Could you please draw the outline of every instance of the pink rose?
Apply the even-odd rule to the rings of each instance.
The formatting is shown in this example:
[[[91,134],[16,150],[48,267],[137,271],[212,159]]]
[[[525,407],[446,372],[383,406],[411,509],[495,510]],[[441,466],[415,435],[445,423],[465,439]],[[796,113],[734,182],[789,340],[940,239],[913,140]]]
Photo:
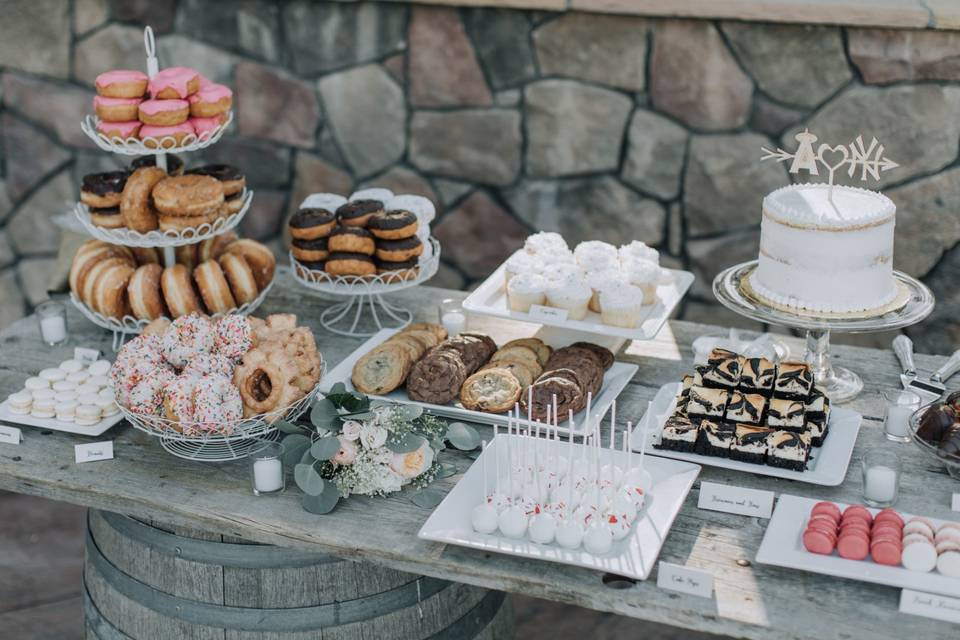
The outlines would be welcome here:
[[[428,443],[424,443],[420,448],[415,451],[404,454],[393,454],[390,464],[391,469],[403,478],[410,479],[417,477],[428,469],[433,463],[434,452]]]
[[[342,465],[349,465],[353,463],[358,452],[357,445],[352,441],[342,436],[337,436],[340,443],[340,449],[331,461],[335,464]]]
[[[359,438],[363,426],[360,422],[353,420],[348,420],[343,425],[341,435],[348,440],[355,441]]]

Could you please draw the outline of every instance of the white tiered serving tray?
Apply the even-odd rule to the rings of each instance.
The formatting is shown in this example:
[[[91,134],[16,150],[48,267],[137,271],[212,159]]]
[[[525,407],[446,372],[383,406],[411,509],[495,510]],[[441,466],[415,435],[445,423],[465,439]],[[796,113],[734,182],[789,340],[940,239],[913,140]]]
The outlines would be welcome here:
[[[0,405],[0,422],[15,425],[22,425],[93,437],[101,435],[125,418],[120,412],[114,415],[104,418],[94,425],[88,426],[81,426],[71,422],[65,422],[54,419],[37,418],[30,415],[23,415],[14,413],[10,410],[8,401],[4,400]]]
[[[650,457],[644,458],[644,468],[652,475],[653,483],[629,535],[622,540],[614,542],[610,553],[599,557],[583,549],[569,550],[556,544],[542,545],[526,539],[512,539],[499,534],[482,534],[472,530],[471,513],[483,495],[483,457],[488,456],[488,470],[493,469],[498,447],[505,446],[508,438],[520,438],[501,434],[495,437],[427,520],[418,533],[420,539],[474,548],[479,550],[582,567],[642,580],[646,579],[655,565],[663,544],[675,519],[700,471],[700,467],[695,464]],[[562,441],[538,439],[542,455],[551,452],[567,453],[569,444]],[[627,462],[627,453],[614,451],[615,463],[625,469]],[[491,477],[487,489],[492,491],[493,481]],[[611,452],[603,450],[603,460]],[[574,444],[576,448],[590,445]]]
[[[557,314],[558,310],[548,307],[534,306],[530,312],[511,311],[508,304],[505,287],[505,265],[501,266],[463,301],[463,309],[479,314],[558,327],[577,332],[608,335],[634,340],[647,340],[655,336],[693,283],[694,275],[688,271],[665,269],[672,281],[657,286],[657,302],[644,308],[641,324],[636,328],[615,327],[602,322],[599,314],[589,310],[584,320],[573,320]]]
[[[96,129],[99,121],[94,115],[86,115],[81,124],[82,131],[102,150],[123,155],[151,155],[161,152],[191,152],[201,150],[217,142],[233,120],[233,112],[229,111],[225,121],[215,130],[200,135],[190,134],[183,139],[182,143],[178,144],[175,138],[171,136],[159,138],[150,137],[143,139],[136,137],[124,138],[117,136],[109,137]]]
[[[592,401],[590,422],[587,422],[586,410],[574,415],[573,435],[578,436],[589,435],[588,425],[597,425],[610,408],[617,396],[623,391],[638,369],[637,365],[614,362],[611,368],[605,373],[601,391]],[[429,413],[444,417],[492,425],[506,426],[508,422],[508,415],[466,410],[459,402],[449,405],[439,405],[414,401],[408,398],[405,390],[401,388],[384,396],[369,396],[400,403],[420,406]],[[321,390],[326,394],[336,383],[341,382],[351,391],[355,390],[351,380],[352,371],[355,364],[362,356],[397,333],[398,329],[382,329],[341,362],[326,376],[321,384]],[[571,433],[567,421],[561,421],[558,429],[560,433]]]
[[[875,563],[869,558],[861,561],[844,559],[835,553],[829,556],[811,553],[804,548],[802,538],[811,509],[817,500],[785,494],[780,497],[766,530],[756,557],[758,563],[795,569],[844,578],[955,597],[960,597],[960,578],[947,577],[935,570],[928,573],[911,571],[903,567],[886,566]],[[908,520],[912,514],[900,513],[904,520]],[[937,526],[943,521],[929,518]],[[848,505],[835,503],[842,510]],[[879,510],[869,509],[874,514]]]
[[[704,466],[710,466],[828,486],[838,486],[844,481],[862,420],[861,414],[835,406],[831,407],[828,434],[822,446],[814,449],[805,472],[711,456],[654,448],[653,444],[659,441],[660,433],[667,418],[672,414],[681,383],[666,384],[660,388],[649,408],[635,428],[631,441],[635,450],[639,450],[642,434],[646,432],[648,439],[646,450],[649,455],[693,462]]]

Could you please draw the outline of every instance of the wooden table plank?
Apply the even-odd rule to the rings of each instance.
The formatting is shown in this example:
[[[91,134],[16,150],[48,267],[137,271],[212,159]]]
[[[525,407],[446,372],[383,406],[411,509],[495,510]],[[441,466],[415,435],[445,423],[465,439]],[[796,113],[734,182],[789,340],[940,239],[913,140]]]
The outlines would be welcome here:
[[[71,447],[84,438],[25,428],[25,440],[20,446],[0,445],[0,488],[21,492],[284,546],[325,551],[402,570],[550,599],[696,630],[760,639],[815,638],[822,640],[872,636],[881,640],[913,636],[936,640],[956,637],[956,626],[919,618],[889,615],[897,608],[899,590],[752,564],[767,521],[697,510],[694,489],[660,554],[662,559],[710,571],[716,578],[716,598],[707,600],[662,591],[651,580],[620,591],[603,586],[599,572],[496,555],[417,540],[416,533],[430,513],[413,505],[405,492],[385,499],[350,498],[328,516],[314,516],[301,510],[297,488],[275,498],[257,498],[249,493],[246,467],[242,462],[206,464],[188,462],[166,454],[152,436],[121,425],[108,434],[115,439],[116,460],[76,466]],[[858,501],[862,493],[858,459],[871,447],[895,447],[904,457],[906,472],[901,487],[900,508],[950,518],[949,498],[960,486],[919,454],[912,445],[894,445],[883,439],[877,393],[900,385],[893,353],[854,347],[836,347],[836,358],[864,376],[867,389],[851,406],[867,416],[844,485],[830,488],[704,467],[702,479],[826,499]],[[692,364],[691,340],[706,333],[725,335],[725,328],[671,321],[653,341],[629,343],[620,359],[637,363],[640,371],[620,398],[618,414],[622,419],[637,418],[661,385],[678,379]],[[51,349],[40,343],[34,318],[23,319],[0,334],[0,394],[14,391],[28,375],[62,360],[78,342],[108,350],[111,337],[70,311],[71,346]],[[335,364],[363,341],[329,334],[319,326],[319,313],[331,300],[305,293],[287,278],[276,284],[261,314],[298,309],[301,322],[312,327],[328,364]],[[419,319],[436,320],[436,304],[444,297],[462,297],[462,293],[420,286],[393,297],[415,311]],[[533,333],[537,327],[496,319],[474,318],[471,327],[490,331],[498,341]],[[918,354],[919,369],[934,370],[945,358]],[[453,452],[446,457],[465,470],[471,460]],[[450,489],[457,476],[436,482],[438,488]],[[790,339],[800,354],[801,341]]]

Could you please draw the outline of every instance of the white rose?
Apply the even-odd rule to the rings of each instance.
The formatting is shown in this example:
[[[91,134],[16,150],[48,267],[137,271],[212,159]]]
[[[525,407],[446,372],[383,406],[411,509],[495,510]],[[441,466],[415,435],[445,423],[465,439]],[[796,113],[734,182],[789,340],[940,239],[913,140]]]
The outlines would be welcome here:
[[[433,463],[434,452],[428,443],[424,443],[420,448],[413,452],[402,454],[394,454],[389,467],[403,478],[410,479],[417,477],[428,469]]]
[[[375,449],[384,445],[388,436],[388,432],[383,428],[373,425],[365,425],[361,428],[360,435],[360,441],[366,449]]]
[[[390,493],[398,491],[401,489],[404,479],[399,475],[388,467],[383,466],[379,474],[378,481],[379,488],[386,493]]]
[[[360,436],[363,426],[360,422],[353,420],[348,420],[343,425],[341,433],[341,436],[347,440],[352,441],[356,441]]]

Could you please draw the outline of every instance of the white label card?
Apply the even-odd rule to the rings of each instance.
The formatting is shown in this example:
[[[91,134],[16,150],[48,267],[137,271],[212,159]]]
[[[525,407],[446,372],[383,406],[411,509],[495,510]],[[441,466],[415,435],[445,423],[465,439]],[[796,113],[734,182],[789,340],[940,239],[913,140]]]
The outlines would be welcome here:
[[[658,566],[657,586],[664,589],[704,598],[711,598],[713,591],[713,575],[707,572],[661,561]]]
[[[960,599],[906,589],[902,589],[899,610],[904,613],[956,623],[960,623]]]
[[[960,493],[954,493],[952,497],[952,510],[956,511],[960,511]]]
[[[773,510],[774,492],[753,489],[702,481],[699,494],[698,507],[702,509],[717,511],[762,518],[770,518]]]
[[[19,444],[22,440],[22,433],[19,428],[7,426],[0,426],[0,443],[13,444]]]
[[[83,364],[88,366],[99,359],[101,354],[99,350],[90,348],[78,347],[74,351],[74,358]]]
[[[81,463],[105,460],[113,459],[114,455],[113,441],[103,441],[94,443],[75,445],[75,451],[76,463]]]
[[[540,319],[553,322],[562,322],[567,320],[568,312],[566,309],[562,309],[537,305],[531,305],[528,314],[531,319]]]

